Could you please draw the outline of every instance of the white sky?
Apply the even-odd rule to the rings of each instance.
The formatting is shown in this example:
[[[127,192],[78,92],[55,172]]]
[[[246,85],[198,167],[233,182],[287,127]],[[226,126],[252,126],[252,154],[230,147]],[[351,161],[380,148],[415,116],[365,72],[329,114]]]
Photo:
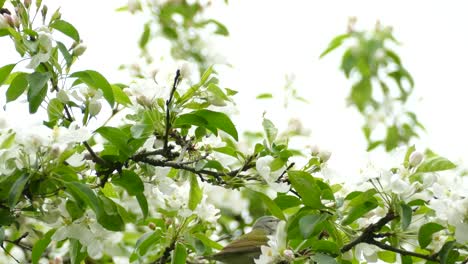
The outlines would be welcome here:
[[[361,122],[360,116],[344,104],[351,85],[338,70],[341,50],[319,61],[318,57],[332,37],[345,32],[348,18],[355,15],[358,19],[358,28],[370,30],[378,19],[385,25],[393,26],[396,38],[403,44],[397,51],[415,80],[415,102],[413,110],[428,130],[418,148],[422,150],[427,146],[439,153],[456,161],[468,155],[468,128],[467,124],[468,102],[466,64],[468,57],[468,40],[466,29],[468,22],[464,1],[406,1],[402,0],[382,1],[373,0],[351,1],[313,1],[231,0],[228,6],[220,5],[213,10],[214,15],[229,28],[231,35],[227,41],[216,42],[216,49],[233,65],[232,69],[220,71],[220,79],[225,86],[240,91],[238,105],[241,112],[237,119],[252,130],[260,130],[262,112],[267,110],[267,117],[275,121],[280,127],[284,127],[290,117],[298,117],[312,132],[311,137],[300,144],[316,144],[324,146],[333,152],[332,162],[344,172],[348,168],[362,167],[365,144],[360,128]],[[89,48],[77,65],[77,69],[95,69],[105,74],[111,82],[119,82],[121,74],[117,69],[120,64],[136,61],[138,56],[137,41],[142,29],[142,20],[114,10],[126,1],[94,0],[66,1],[44,0],[49,6],[62,5],[62,18],[74,24]],[[281,105],[281,99],[270,101],[257,101],[254,96],[267,91],[281,96],[285,74],[296,74],[295,86],[301,95],[310,101],[309,105],[299,103],[285,112]],[[0,40],[1,65],[12,62],[11,49],[4,40]]]

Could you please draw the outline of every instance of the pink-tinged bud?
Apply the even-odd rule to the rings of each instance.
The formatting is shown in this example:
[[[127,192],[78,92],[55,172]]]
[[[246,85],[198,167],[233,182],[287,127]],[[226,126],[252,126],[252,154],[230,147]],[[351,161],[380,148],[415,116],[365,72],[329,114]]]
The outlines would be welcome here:
[[[24,0],[24,5],[27,9],[28,8],[31,6],[31,2],[33,1],[29,0]]]
[[[420,164],[422,161],[424,157],[424,156],[421,152],[415,151],[413,152],[412,152],[409,158],[409,164],[413,167],[414,167]]]
[[[284,250],[283,254],[287,259],[288,260],[293,260],[294,258],[294,252],[291,250],[287,249],[285,250]]]
[[[56,264],[63,264],[63,260],[61,256],[57,256],[57,258],[56,256],[53,263]]]
[[[15,22],[12,16],[8,14],[4,14],[3,16],[8,25],[12,27],[15,27]]]

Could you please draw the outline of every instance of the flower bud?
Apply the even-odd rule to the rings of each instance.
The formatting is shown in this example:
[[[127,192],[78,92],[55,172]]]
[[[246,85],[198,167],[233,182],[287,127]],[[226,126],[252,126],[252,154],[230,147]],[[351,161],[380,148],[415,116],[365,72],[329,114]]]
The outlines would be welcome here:
[[[7,28],[9,26],[7,21],[3,14],[0,14],[0,29]]]
[[[60,90],[57,94],[56,96],[59,101],[63,103],[68,103],[70,100],[68,94],[64,90]]]
[[[420,164],[422,161],[424,157],[424,156],[421,152],[415,151],[413,152],[412,152],[409,158],[409,164],[413,167],[414,167]]]
[[[29,0],[24,0],[24,5],[27,9],[28,8],[31,6],[31,2],[33,1]]]
[[[133,14],[139,10],[141,10],[141,5],[139,1],[137,0],[129,0],[127,5],[128,7],[129,12]]]
[[[180,72],[181,78],[188,78],[191,74],[192,70],[191,72],[191,68],[189,64],[190,63],[183,63],[180,68]]]
[[[41,10],[41,12],[44,22],[48,11],[48,7],[45,5],[44,5]]]
[[[317,156],[320,152],[319,146],[315,144],[311,146],[311,153],[313,156]]]
[[[293,260],[294,258],[294,252],[291,250],[287,249],[283,251],[283,255],[288,259],[286,260]]]
[[[150,222],[148,225],[148,226],[151,230],[155,230],[156,226],[153,222]]]
[[[81,43],[79,44],[73,48],[72,55],[74,56],[78,56],[76,57],[80,56],[86,51],[87,47],[85,44]]]
[[[92,116],[96,116],[100,111],[102,107],[101,103],[99,101],[95,100],[91,100],[89,103],[89,114]]]
[[[329,151],[328,151],[323,150],[319,152],[318,156],[322,161],[323,162],[327,162],[330,158],[332,153]]]

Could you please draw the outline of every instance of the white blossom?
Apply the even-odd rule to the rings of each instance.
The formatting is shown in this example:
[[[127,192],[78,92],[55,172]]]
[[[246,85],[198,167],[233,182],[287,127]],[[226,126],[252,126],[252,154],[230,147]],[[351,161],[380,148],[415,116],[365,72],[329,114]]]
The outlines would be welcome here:
[[[34,41],[29,42],[29,48],[30,48],[33,55],[32,55],[30,63],[25,67],[32,69],[35,69],[40,63],[48,61],[51,56],[52,52],[52,40],[53,42],[52,35],[48,32],[44,31],[40,31],[39,30],[37,39]]]
[[[289,191],[290,186],[286,183],[282,182],[276,182],[279,177],[284,170],[284,166],[278,170],[272,171],[270,166],[274,159],[272,156],[268,156],[261,157],[257,159],[256,166],[257,171],[261,177],[265,180],[269,187],[270,187],[277,192],[279,192],[283,193]]]

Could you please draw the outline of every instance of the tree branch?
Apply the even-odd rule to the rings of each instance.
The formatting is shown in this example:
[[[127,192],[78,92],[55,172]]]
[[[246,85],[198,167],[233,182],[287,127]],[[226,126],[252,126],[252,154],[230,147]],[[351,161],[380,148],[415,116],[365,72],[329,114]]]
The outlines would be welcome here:
[[[376,240],[372,239],[369,239],[371,240],[364,242],[366,243],[374,245],[382,249],[383,249],[397,253],[403,255],[416,257],[430,261],[437,262],[439,262],[438,258],[438,254],[428,255],[418,253],[404,250],[402,249],[396,248]]]
[[[168,138],[171,127],[170,117],[170,113],[172,101],[175,92],[178,84],[179,82],[180,74],[180,70],[178,69],[175,76],[173,86],[171,90],[170,95],[168,100],[166,100],[166,127],[164,137],[164,150],[167,154],[168,150]]]
[[[389,222],[398,217],[393,211],[389,211],[387,214],[376,223],[371,224],[366,228],[365,228],[363,232],[359,237],[347,244],[342,247],[341,251],[342,253],[346,252],[350,250],[357,245],[361,243],[367,243],[372,240],[375,236],[375,234],[374,233],[378,231]]]

